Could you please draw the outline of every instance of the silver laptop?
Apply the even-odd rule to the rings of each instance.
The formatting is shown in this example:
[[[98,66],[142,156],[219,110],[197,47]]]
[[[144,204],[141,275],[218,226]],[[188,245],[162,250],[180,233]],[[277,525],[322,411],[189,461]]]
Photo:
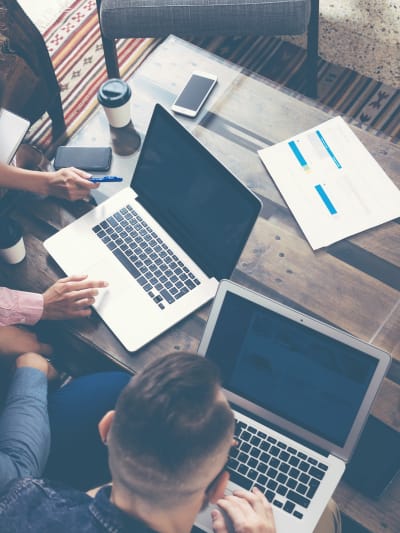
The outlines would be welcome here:
[[[312,532],[339,482],[365,423],[372,403],[391,361],[387,353],[344,332],[243,287],[228,281],[221,281],[199,348],[199,354],[213,361],[220,369],[224,390],[235,412],[238,446],[231,454],[228,464],[230,473],[229,492],[238,487],[249,489],[255,485],[262,490],[272,504],[278,533],[308,533]],[[212,532],[209,509],[199,515],[196,525]]]
[[[16,151],[27,131],[30,125],[29,121],[3,108],[4,109],[0,109],[0,162],[9,164],[12,160]]]
[[[76,221],[45,241],[45,248],[67,274],[86,273],[93,279],[106,279],[110,284],[97,299],[94,308],[128,351],[135,351],[212,298],[217,290],[219,280],[231,274],[260,211],[261,201],[246,187],[161,106],[156,104],[131,184]]]

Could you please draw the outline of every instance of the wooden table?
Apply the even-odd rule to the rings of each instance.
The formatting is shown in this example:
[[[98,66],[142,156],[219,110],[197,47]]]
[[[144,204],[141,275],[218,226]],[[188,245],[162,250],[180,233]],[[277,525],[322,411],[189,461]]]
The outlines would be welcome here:
[[[232,277],[235,281],[330,323],[388,351],[394,357],[391,369],[374,406],[373,414],[399,432],[400,428],[400,238],[399,220],[390,222],[316,252],[312,251],[257,155],[256,150],[319,124],[331,116],[309,100],[296,98],[255,76],[248,76],[238,68],[174,37],[170,37],[141,66],[130,81],[133,92],[132,116],[137,130],[143,135],[146,130],[155,101],[168,107],[192,70],[197,69],[217,73],[219,83],[197,120],[182,118],[182,122],[218,157],[263,200],[263,209]],[[4,284],[28,290],[42,291],[61,274],[42,246],[42,240],[90,208],[83,203],[68,205],[51,200],[29,199],[21,198],[17,215],[24,226],[28,257],[21,265],[0,268]],[[107,357],[134,373],[149,361],[173,350],[196,351],[210,310],[207,305],[138,352],[128,353],[98,317],[57,325],[64,339]],[[344,511],[372,531],[398,531],[400,527],[400,508],[394,503],[400,494],[399,475],[380,502],[367,499],[341,482],[335,496]],[[385,140],[355,127],[354,131],[396,184],[400,187],[400,149]],[[103,111],[99,110],[73,139],[70,144],[109,144],[109,132]],[[114,156],[111,171],[130,179],[137,158],[136,154],[129,157]],[[102,186],[101,191],[115,192],[116,188]],[[104,199],[100,192],[96,201]]]

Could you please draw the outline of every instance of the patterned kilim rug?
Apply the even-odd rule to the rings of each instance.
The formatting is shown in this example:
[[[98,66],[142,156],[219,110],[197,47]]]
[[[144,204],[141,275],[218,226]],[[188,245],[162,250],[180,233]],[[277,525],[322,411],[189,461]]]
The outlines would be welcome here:
[[[97,105],[96,94],[97,89],[106,76],[97,17],[95,0],[75,0],[67,10],[48,28],[44,34],[61,88],[68,133],[70,135],[84,122]],[[347,117],[357,124],[378,134],[390,137],[393,142],[400,143],[400,91],[347,69],[320,60],[319,71],[319,94],[318,103]],[[301,67],[305,58],[304,50],[292,44],[273,37],[217,37],[205,39],[190,39],[196,44],[231,61],[287,87],[295,97],[302,98],[301,92],[305,85]],[[127,79],[161,41],[152,39],[130,39],[118,41],[118,53],[122,76]],[[50,121],[46,117],[31,128],[29,140],[43,148],[49,148],[51,140]]]
[[[107,79],[102,48],[95,0],[75,0],[43,34],[49,51],[61,90],[61,95],[67,129],[67,135],[72,135],[87,119],[97,106],[96,92],[101,83]],[[159,42],[152,39],[129,39],[118,41],[118,52],[120,60],[121,74],[124,78],[128,78]],[[46,113],[43,118],[35,123],[30,130],[27,140],[32,143],[37,145],[44,149],[48,149],[51,144],[51,123]]]

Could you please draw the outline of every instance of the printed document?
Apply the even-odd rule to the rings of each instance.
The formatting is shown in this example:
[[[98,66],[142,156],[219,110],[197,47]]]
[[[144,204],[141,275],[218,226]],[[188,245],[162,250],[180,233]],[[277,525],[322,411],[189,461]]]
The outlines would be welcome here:
[[[0,162],[5,163],[10,163],[13,158],[15,153],[28,129],[30,124],[29,121],[3,108],[4,109],[0,109]]]
[[[280,191],[310,244],[314,250],[329,245],[342,239],[396,218],[400,216],[400,191],[341,117],[336,117],[292,138],[263,149],[258,152],[261,159]]]

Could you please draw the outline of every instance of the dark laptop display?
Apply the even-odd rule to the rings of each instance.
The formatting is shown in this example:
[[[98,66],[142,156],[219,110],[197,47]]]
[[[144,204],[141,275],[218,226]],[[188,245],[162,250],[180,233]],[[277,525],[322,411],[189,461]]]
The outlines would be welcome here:
[[[233,408],[236,420],[235,435],[237,446],[232,449],[227,467],[230,474],[228,492],[240,487],[249,490],[256,486],[272,502],[277,532],[284,533],[291,531],[306,533],[313,531],[341,478],[363,428],[373,401],[390,364],[390,356],[381,350],[341,330],[228,280],[223,280],[220,284],[197,353],[213,361],[219,368],[225,393]],[[208,533],[212,533],[213,527],[208,512],[200,514],[196,523]]]
[[[256,219],[260,209],[260,201],[238,181],[229,171],[162,107],[157,104],[139,159],[131,186],[138,195],[138,199],[151,214],[206,273],[219,279],[230,276]]]
[[[237,295],[227,292],[207,352],[207,357],[216,361],[222,373],[223,387],[339,446],[343,446],[369,386],[378,363],[377,359],[339,341],[256,304]]]

